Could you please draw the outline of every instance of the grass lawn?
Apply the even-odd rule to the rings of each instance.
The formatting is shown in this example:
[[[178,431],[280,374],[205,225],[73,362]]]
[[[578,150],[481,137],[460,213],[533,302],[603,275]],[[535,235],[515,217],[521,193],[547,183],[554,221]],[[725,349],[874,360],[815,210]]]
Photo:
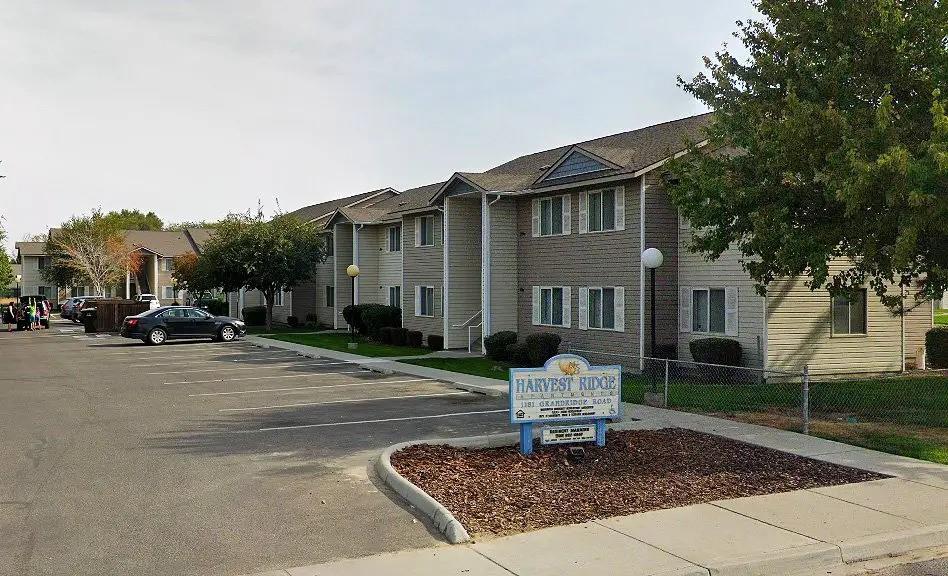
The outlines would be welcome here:
[[[487,358],[422,358],[405,360],[401,361],[410,364],[474,375],[506,381],[508,377],[508,369],[512,366],[507,363],[494,361]]]
[[[811,434],[821,437],[886,452],[948,464],[948,376],[922,376],[881,380],[812,382],[810,388]],[[669,387],[669,406],[674,409],[690,411],[791,430],[799,430],[801,425],[801,388],[798,382],[718,385],[709,383],[672,382]],[[623,377],[623,401],[640,403],[648,386],[644,377],[628,374]]]
[[[939,325],[948,325],[948,309],[942,308],[940,309],[935,309],[934,318],[934,324]]]
[[[332,332],[308,334],[298,333],[262,334],[261,337],[356,354],[364,356],[379,357],[422,355],[431,353],[431,349],[418,347],[385,345],[370,341],[362,337],[357,338],[358,348],[351,351],[347,346],[349,339],[349,334]]]

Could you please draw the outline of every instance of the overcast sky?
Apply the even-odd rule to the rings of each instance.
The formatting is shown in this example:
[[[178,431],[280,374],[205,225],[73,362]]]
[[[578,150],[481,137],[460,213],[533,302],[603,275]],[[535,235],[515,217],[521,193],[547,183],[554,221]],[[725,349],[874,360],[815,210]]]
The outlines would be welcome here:
[[[749,1],[732,0],[580,2],[534,1],[239,2],[235,1],[31,1],[5,2],[0,10],[0,162],[0,188],[9,246],[25,234],[44,232],[75,213],[126,208],[155,211],[166,221],[213,219],[255,206],[259,198],[270,212],[277,202],[287,211],[324,200],[386,186],[404,189],[445,179],[455,171],[480,171],[522,154],[703,112],[703,107],[675,86],[676,75],[690,76],[701,69],[701,58],[730,40],[735,21],[755,15]]]

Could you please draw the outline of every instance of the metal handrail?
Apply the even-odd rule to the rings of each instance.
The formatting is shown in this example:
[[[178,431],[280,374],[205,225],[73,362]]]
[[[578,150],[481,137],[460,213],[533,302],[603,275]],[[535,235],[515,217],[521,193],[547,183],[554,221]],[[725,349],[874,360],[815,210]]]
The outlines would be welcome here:
[[[480,315],[482,314],[482,309],[478,311],[474,314],[474,315],[464,322],[460,324],[454,325],[452,325],[452,328],[461,328],[465,327],[476,318]]]
[[[484,322],[481,322],[475,325],[468,326],[468,352],[472,354],[472,349],[473,339],[471,334],[471,330],[475,328],[480,328]]]

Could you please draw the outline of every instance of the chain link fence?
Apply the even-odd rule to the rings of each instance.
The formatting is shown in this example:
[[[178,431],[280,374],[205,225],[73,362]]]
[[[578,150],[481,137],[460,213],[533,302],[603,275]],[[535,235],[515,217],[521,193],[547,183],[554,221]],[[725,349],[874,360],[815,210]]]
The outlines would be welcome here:
[[[586,357],[592,364],[618,364],[623,366],[623,401],[699,413],[811,434],[877,449],[948,463],[948,371],[924,371],[888,376],[856,374],[811,375],[806,367],[796,372],[720,365],[578,349],[567,346],[567,351]]]

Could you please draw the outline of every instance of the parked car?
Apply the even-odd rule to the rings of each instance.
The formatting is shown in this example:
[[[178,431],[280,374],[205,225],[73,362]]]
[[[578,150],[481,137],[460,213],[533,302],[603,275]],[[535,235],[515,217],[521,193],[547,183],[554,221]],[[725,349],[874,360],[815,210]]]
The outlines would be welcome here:
[[[191,306],[163,306],[156,309],[125,318],[120,333],[123,337],[139,339],[149,344],[158,345],[170,339],[189,338],[210,338],[216,341],[229,342],[246,333],[246,327],[243,321],[227,316],[214,316],[198,308]]]
[[[81,296],[77,297],[72,297],[68,299],[62,304],[60,314],[61,318],[71,320],[75,311],[75,307],[83,300],[93,298],[92,296]]]
[[[148,302],[151,310],[158,309],[161,305],[159,300],[154,294],[140,294],[135,297],[135,302]]]
[[[102,298],[99,297],[83,297],[78,303],[73,306],[70,318],[74,323],[81,323],[80,317],[82,312],[86,307],[93,306],[95,302]]]

